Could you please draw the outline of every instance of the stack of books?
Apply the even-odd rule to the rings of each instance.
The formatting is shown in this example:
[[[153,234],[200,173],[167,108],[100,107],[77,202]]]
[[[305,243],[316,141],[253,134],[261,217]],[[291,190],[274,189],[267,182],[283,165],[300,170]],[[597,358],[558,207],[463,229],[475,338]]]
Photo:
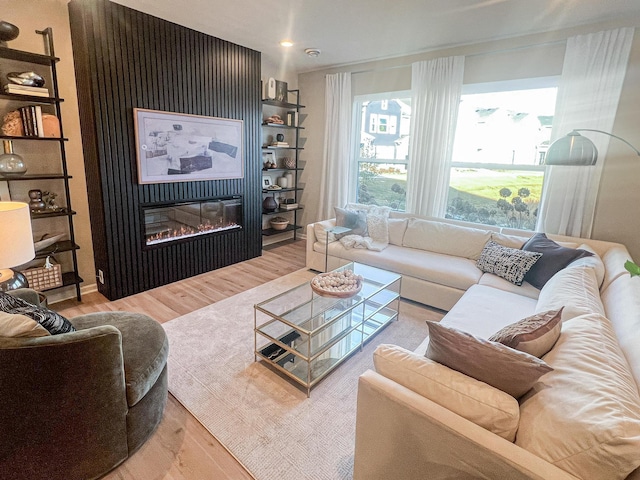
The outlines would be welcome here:
[[[43,87],[35,87],[23,85],[15,84],[6,84],[4,88],[5,93],[12,94],[25,95],[43,97],[50,97],[49,92],[47,88]]]
[[[20,115],[24,132],[24,136],[34,136],[43,137],[45,136],[42,118],[42,111],[40,106],[32,106],[19,107],[18,111]]]
[[[280,148],[284,148],[289,147],[289,144],[286,142],[275,142],[270,145],[271,147]]]
[[[283,203],[281,202],[279,206],[281,210],[294,210],[298,208],[298,203]]]

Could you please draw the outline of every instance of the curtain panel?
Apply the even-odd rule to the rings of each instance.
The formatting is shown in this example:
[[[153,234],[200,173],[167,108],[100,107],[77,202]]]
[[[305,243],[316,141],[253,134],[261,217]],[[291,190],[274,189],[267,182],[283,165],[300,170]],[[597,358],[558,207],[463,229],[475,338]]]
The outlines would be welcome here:
[[[344,73],[330,74],[326,76],[325,111],[325,127],[323,161],[320,182],[320,191],[319,202],[321,218],[334,218],[334,206],[342,207],[348,202],[349,188],[349,175],[352,169],[350,168],[352,115],[351,73]]]
[[[449,186],[450,168],[464,72],[464,56],[457,56],[412,63],[412,117],[411,121],[407,191],[407,211],[421,215],[443,217],[446,211],[446,204]]]
[[[587,128],[612,132],[620,95],[626,72],[634,31],[633,27],[619,29],[572,37],[568,39],[553,124],[552,141],[565,135],[574,129]],[[601,175],[605,162],[610,137],[604,134],[584,132],[594,143],[599,152],[597,164],[593,167],[571,166],[550,166],[546,168],[544,186],[538,216],[537,231],[589,238],[591,235]]]

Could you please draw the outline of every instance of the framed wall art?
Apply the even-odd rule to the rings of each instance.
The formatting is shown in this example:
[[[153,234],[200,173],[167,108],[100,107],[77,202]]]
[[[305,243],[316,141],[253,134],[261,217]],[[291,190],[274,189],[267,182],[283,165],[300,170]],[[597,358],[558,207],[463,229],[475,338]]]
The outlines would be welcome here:
[[[135,108],[134,115],[138,176],[138,183],[143,184],[244,178],[244,166],[242,144],[243,121],[231,119],[175,113]]]

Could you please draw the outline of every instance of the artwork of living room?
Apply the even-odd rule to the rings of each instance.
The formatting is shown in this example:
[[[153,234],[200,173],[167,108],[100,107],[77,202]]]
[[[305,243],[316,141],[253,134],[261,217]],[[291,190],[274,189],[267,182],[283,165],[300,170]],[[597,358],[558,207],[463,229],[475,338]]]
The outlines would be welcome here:
[[[0,396],[7,412],[0,428],[0,479],[289,479],[293,480],[489,478],[530,479],[640,479],[640,278],[637,215],[640,193],[640,4],[632,0],[388,2],[382,0],[244,1],[43,0],[29,3],[0,0],[0,139]]]

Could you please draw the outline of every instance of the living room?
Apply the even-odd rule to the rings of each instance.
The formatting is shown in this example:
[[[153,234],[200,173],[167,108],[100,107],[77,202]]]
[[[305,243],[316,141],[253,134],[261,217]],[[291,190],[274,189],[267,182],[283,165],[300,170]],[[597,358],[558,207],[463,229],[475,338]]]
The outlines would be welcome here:
[[[535,77],[558,77],[562,72],[566,39],[572,36],[625,27],[636,27],[640,21],[640,11],[631,9],[619,17],[566,26],[505,38],[499,35],[492,39],[460,45],[415,51],[382,59],[363,58],[346,64],[316,67],[309,63],[299,71],[284,68],[271,58],[262,60],[260,79],[264,83],[271,77],[288,82],[289,89],[299,89],[304,108],[304,166],[300,180],[305,186],[300,202],[304,206],[299,223],[303,226],[328,218],[326,212],[334,206],[321,205],[322,165],[325,123],[325,77],[330,74],[351,72],[352,97],[411,90],[411,63],[456,55],[465,56],[464,84],[477,84]],[[99,279],[96,269],[96,257],[106,253],[96,252],[87,186],[79,102],[78,98],[87,93],[77,90],[73,59],[74,55],[66,0],[53,0],[36,4],[16,5],[12,2],[5,2],[6,20],[20,27],[21,35],[8,45],[12,48],[37,52],[42,52],[42,39],[31,32],[47,27],[52,27],[55,39],[61,97],[66,100],[62,105],[68,162],[75,218],[76,243],[82,247],[78,250],[79,275],[86,280],[82,286],[82,295],[93,295],[97,291]],[[640,192],[637,186],[640,170],[640,164],[631,150],[621,142],[611,140],[602,173],[591,238],[625,244],[633,258],[640,258],[640,245],[633,220],[629,215],[640,200]],[[635,36],[612,132],[634,145],[640,145],[640,134],[636,128],[640,98],[640,39]],[[285,251],[265,250],[263,263],[254,263],[250,270],[257,284],[304,267],[304,247],[299,241],[297,246],[287,246]],[[163,316],[163,306],[150,300],[145,303],[149,316]],[[58,291],[50,296],[50,302],[74,296],[73,288]],[[179,296],[181,290],[200,286],[193,281],[173,287]],[[219,271],[217,281],[232,283],[233,276]],[[114,309],[126,309],[126,297],[117,305]],[[260,268],[272,269],[274,275],[260,274]],[[202,304],[194,303],[183,311],[199,309]],[[296,256],[289,266],[283,267],[284,260]],[[251,174],[258,180],[262,173],[258,169]],[[176,416],[185,418],[189,413],[176,411]],[[558,18],[567,15],[567,11],[557,12]],[[74,312],[81,313],[83,308],[81,303]],[[323,45],[304,45],[321,49]],[[207,31],[209,35],[216,36],[215,32]]]

